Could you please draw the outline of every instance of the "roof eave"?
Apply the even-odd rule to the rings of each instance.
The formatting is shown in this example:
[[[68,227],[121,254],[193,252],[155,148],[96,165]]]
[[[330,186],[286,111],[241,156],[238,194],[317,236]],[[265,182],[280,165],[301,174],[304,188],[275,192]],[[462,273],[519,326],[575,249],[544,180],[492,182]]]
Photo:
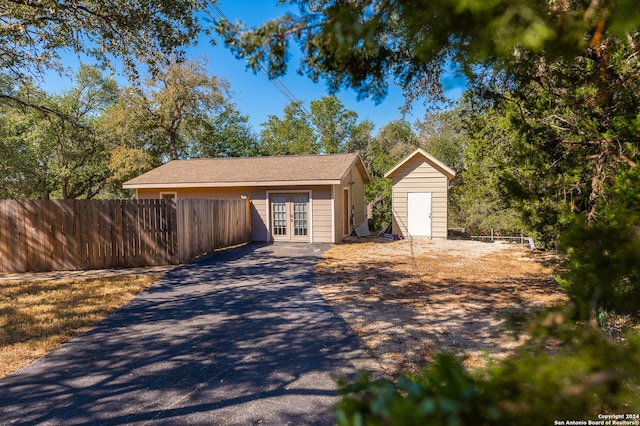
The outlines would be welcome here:
[[[342,177],[343,179],[352,168],[357,164],[362,173],[363,177],[363,181],[364,185],[366,185],[372,182],[371,177],[359,153],[354,157],[354,158],[349,166],[345,171]]]
[[[330,179],[324,180],[289,181],[262,181],[258,182],[254,181],[224,182],[188,182],[144,183],[126,182],[122,185],[124,189],[157,189],[170,188],[174,189],[185,188],[205,188],[228,187],[255,187],[278,186],[307,186],[330,185],[335,185],[340,184],[340,180]]]
[[[388,171],[384,175],[385,178],[389,178],[399,169],[412,158],[419,154],[426,158],[432,165],[441,170],[441,172],[449,178],[455,178],[456,172],[447,166],[436,158],[429,154],[425,151],[420,148],[410,154]]]
[[[364,162],[360,156],[361,155],[358,155],[359,167],[363,173],[364,177],[364,185],[368,184],[372,182],[372,179],[368,171]]]

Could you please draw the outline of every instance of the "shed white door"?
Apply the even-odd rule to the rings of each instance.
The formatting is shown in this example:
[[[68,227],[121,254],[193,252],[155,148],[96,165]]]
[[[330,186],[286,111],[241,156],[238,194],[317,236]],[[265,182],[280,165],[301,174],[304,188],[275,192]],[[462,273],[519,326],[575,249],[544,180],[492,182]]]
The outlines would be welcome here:
[[[431,237],[431,223],[432,205],[431,201],[432,197],[432,193],[408,193],[407,206],[407,228],[410,236],[422,236]]]

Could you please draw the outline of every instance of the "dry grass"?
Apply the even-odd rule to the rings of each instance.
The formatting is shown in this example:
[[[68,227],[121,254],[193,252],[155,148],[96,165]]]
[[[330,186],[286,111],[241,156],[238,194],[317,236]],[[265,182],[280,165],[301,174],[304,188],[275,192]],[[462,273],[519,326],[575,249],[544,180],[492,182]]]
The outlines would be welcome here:
[[[38,281],[0,281],[0,377],[3,377],[30,363],[78,335],[87,331],[142,290],[150,287],[162,274],[141,274],[102,278],[81,278]]]
[[[415,372],[438,352],[453,352],[464,358],[466,367],[475,368],[485,364],[487,359],[504,357],[524,342],[524,338],[512,332],[512,326],[533,311],[562,302],[567,299],[552,278],[553,270],[545,264],[542,254],[517,246],[466,241],[428,240],[357,243],[336,245],[327,251],[318,269],[318,288],[325,298],[362,338],[381,362],[386,373],[395,374],[401,371]]]

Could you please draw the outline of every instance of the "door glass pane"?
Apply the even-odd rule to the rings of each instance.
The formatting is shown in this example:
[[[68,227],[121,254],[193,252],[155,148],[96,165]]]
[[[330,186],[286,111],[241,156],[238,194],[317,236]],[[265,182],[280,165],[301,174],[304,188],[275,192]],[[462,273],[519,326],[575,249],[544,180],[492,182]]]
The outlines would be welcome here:
[[[286,207],[287,197],[281,195],[277,196],[272,196],[272,220],[273,236],[283,236],[287,235],[287,216]]]
[[[304,236],[308,235],[308,194],[302,194],[298,195],[293,195],[293,202],[294,236]]]

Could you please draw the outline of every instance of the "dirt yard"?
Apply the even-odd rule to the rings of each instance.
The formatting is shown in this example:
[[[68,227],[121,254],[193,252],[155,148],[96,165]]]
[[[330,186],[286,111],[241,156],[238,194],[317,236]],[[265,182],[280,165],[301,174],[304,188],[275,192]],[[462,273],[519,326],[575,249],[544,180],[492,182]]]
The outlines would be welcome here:
[[[454,240],[376,240],[336,245],[326,252],[318,268],[317,286],[322,295],[359,335],[380,361],[386,373],[415,372],[438,352],[453,352],[463,357],[465,366],[472,368],[484,365],[487,359],[505,357],[523,343],[525,338],[514,332],[511,322],[541,308],[562,302],[567,299],[552,277],[552,269],[545,265],[547,258],[539,252],[517,245]]]

